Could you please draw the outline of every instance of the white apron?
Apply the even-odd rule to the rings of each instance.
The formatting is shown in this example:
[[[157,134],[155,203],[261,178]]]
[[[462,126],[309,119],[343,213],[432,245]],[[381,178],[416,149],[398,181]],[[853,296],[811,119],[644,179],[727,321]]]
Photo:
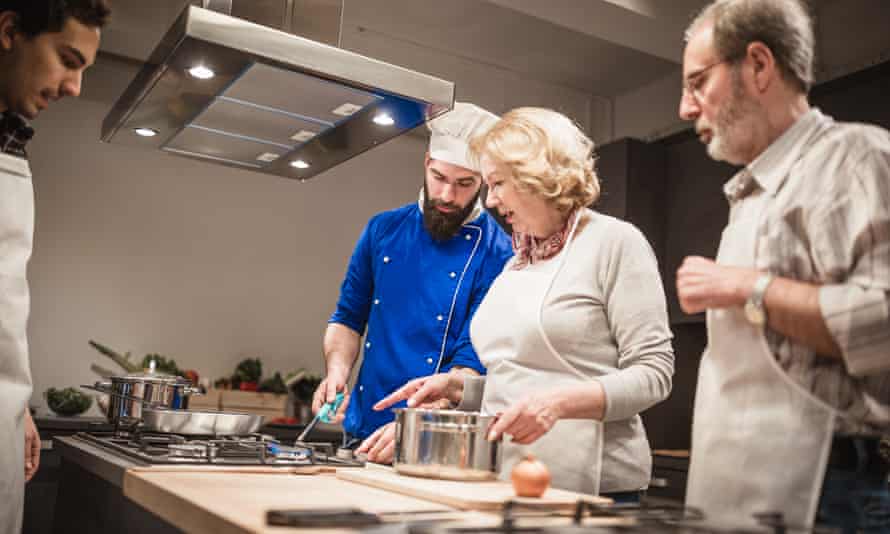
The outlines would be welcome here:
[[[542,309],[546,297],[565,260],[581,214],[574,222],[566,244],[558,256],[547,262],[549,270],[508,270],[497,277],[476,312],[471,328],[473,344],[487,370],[486,384],[482,404],[482,412],[490,414],[502,412],[534,391],[545,391],[590,382],[593,378],[584,375],[563,358],[552,346],[542,326]],[[550,469],[553,487],[596,495],[599,490],[603,443],[602,423],[594,420],[559,420],[551,430],[531,445],[518,445],[505,440],[500,474],[501,479],[508,479],[513,466],[529,452],[539,459]]]
[[[31,255],[34,213],[33,191],[29,166],[25,159],[0,153],[0,534],[18,534],[21,529],[24,489],[24,411],[31,393],[31,380],[28,362],[26,327],[29,310],[29,294],[26,276],[27,263]]]
[[[811,526],[814,520],[833,433],[835,415],[833,410],[799,386],[780,368],[768,346],[762,330],[747,321],[740,307],[707,311],[708,346],[701,362],[695,400],[691,455],[686,504],[703,509],[711,525],[749,527],[757,524],[752,515],[765,512],[780,512],[789,526]],[[756,233],[767,195],[746,199],[745,213],[729,224],[723,233],[717,259],[719,264],[752,267],[756,244]]]

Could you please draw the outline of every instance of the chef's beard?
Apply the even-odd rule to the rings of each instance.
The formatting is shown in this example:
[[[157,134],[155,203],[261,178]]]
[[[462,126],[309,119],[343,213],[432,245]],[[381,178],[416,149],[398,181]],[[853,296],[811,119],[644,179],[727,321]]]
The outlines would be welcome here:
[[[437,210],[435,206],[440,206],[452,208],[459,208],[457,204],[430,198],[427,189],[425,182],[423,188],[423,219],[425,228],[436,241],[446,241],[455,236],[468,216],[472,213],[481,192],[481,188],[466,206],[450,213],[444,213]]]

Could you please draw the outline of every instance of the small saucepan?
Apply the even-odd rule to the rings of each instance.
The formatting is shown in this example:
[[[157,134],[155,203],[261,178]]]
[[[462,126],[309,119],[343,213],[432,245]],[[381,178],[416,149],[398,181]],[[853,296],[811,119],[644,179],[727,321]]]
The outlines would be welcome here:
[[[397,472],[415,476],[456,480],[488,480],[495,479],[499,470],[501,457],[499,441],[492,442],[487,440],[487,436],[497,416],[471,412],[409,408],[394,409],[396,415],[394,468]]]

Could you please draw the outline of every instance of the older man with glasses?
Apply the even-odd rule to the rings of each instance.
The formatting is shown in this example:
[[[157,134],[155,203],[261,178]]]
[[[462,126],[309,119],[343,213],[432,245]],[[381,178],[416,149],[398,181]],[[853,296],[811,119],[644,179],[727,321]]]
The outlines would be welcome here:
[[[705,7],[689,27],[683,65],[684,87],[679,116],[695,123],[695,130],[712,158],[745,167],[723,187],[730,204],[730,219],[722,237],[717,258],[687,257],[676,274],[679,303],[688,314],[708,310],[708,346],[701,362],[695,406],[687,504],[702,508],[719,525],[752,526],[757,515],[805,529],[815,524],[841,527],[846,531],[887,531],[890,527],[887,460],[880,451],[881,436],[890,430],[890,133],[878,127],[836,122],[808,104],[813,69],[814,27],[804,4],[797,0],[719,0]]]

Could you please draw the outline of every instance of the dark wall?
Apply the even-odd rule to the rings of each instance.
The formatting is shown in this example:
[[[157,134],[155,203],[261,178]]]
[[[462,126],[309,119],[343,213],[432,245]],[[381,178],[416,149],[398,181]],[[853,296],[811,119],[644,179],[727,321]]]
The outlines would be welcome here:
[[[734,167],[711,160],[693,132],[689,130],[650,144],[624,139],[599,147],[598,169],[603,183],[604,196],[597,209],[624,218],[637,225],[648,237],[658,256],[668,302],[676,361],[673,391],[669,399],[645,412],[643,416],[653,448],[688,449],[690,441],[692,409],[699,361],[706,342],[704,315],[688,316],[681,311],[676,298],[675,273],[684,258],[689,255],[715,257],[722,230],[728,218],[728,206],[721,187],[736,172]],[[890,129],[890,61],[814,88],[811,95],[811,103],[837,120],[871,123]]]

